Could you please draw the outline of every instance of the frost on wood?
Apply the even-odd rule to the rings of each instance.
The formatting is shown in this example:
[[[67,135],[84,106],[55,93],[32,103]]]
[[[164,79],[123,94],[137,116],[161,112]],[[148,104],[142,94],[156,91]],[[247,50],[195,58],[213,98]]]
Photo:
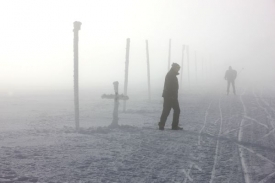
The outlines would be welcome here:
[[[149,49],[148,40],[146,40],[146,51],[147,65],[147,69],[148,83],[148,97],[150,101],[151,99],[151,92],[150,77],[150,69],[149,54]]]
[[[126,43],[126,54],[125,69],[125,74],[124,89],[124,95],[127,95],[128,83],[128,76],[129,60],[130,44],[130,38],[127,38]],[[124,99],[123,111],[125,112],[126,108],[126,102]]]
[[[113,82],[115,94],[110,94],[108,95],[104,94],[100,97],[103,99],[114,99],[114,103],[113,118],[112,122],[110,126],[110,127],[114,127],[118,126],[118,120],[119,120],[118,116],[119,100],[123,100],[125,101],[129,99],[129,97],[122,94],[119,95],[118,93],[118,89],[119,83],[120,82],[117,81]]]
[[[79,91],[78,84],[78,50],[78,33],[81,27],[81,22],[75,21],[74,24],[74,31],[73,29],[74,35],[74,96],[75,114],[75,120],[76,130],[80,129],[79,128],[79,96],[78,89]]]

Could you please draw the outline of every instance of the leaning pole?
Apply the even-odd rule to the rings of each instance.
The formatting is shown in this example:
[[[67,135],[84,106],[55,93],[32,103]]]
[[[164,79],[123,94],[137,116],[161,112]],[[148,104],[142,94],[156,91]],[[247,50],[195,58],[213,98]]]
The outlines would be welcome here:
[[[80,130],[79,129],[79,94],[78,89],[79,91],[78,84],[78,33],[81,27],[81,22],[76,21],[72,24],[74,24],[74,30],[73,28],[74,36],[74,97],[75,115],[75,119],[76,131]]]
[[[148,40],[146,40],[146,50],[147,64],[147,68],[148,82],[148,95],[150,101],[151,99],[151,93],[150,78],[150,70],[149,55],[149,51]]]
[[[169,39],[169,48],[168,61],[168,72],[170,70],[170,66],[171,54],[171,39]]]
[[[128,73],[129,63],[129,59],[130,43],[130,38],[127,38],[126,43],[126,55],[125,70],[125,74],[124,89],[124,95],[128,96],[127,95],[128,81]],[[126,108],[126,102],[124,99],[123,111],[125,112]]]
[[[184,66],[183,68],[184,61],[184,57],[185,45],[183,45],[182,48],[182,56],[181,69],[181,90],[182,88],[182,82],[183,74],[183,70]]]

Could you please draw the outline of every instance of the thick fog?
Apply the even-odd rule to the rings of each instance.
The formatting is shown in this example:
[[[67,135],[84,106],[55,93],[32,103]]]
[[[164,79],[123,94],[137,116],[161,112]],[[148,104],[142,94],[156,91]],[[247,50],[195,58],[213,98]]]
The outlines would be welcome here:
[[[15,95],[21,92],[41,92],[46,91],[73,90],[73,21],[79,21],[83,23],[79,32],[79,84],[80,90],[95,90],[99,93],[107,93],[113,91],[112,81],[120,81],[120,91],[123,91],[126,49],[126,39],[130,37],[130,53],[128,93],[135,92],[147,92],[147,65],[145,40],[149,41],[149,52],[152,90],[157,91],[162,90],[165,75],[168,69],[169,39],[171,39],[171,63],[176,62],[181,65],[183,45],[189,45],[190,65],[190,86],[188,81],[186,52],[184,52],[183,79],[183,88],[198,86],[208,86],[223,84],[225,72],[231,65],[239,74],[237,79],[243,83],[268,84],[274,84],[275,70],[275,0],[249,0],[244,1],[234,0],[225,0],[221,1],[211,0],[204,1],[198,0],[116,0],[86,1],[82,0],[72,1],[42,1],[26,0],[22,1],[10,0],[1,3],[0,12],[1,27],[0,42],[1,53],[0,58],[0,93],[4,95]]]

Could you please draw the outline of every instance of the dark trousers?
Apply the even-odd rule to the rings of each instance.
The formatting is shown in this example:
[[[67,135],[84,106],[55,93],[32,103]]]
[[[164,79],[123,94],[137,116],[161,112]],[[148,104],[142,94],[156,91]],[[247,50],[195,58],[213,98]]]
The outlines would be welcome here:
[[[235,95],[235,85],[234,80],[228,80],[227,83],[227,95],[229,92],[230,86],[231,84],[233,88],[233,92]]]
[[[166,123],[167,117],[168,117],[171,110],[173,107],[174,112],[173,116],[172,127],[177,127],[179,122],[180,109],[178,99],[173,99],[164,97],[163,109],[159,124],[159,126],[163,126],[164,128],[165,124],[165,121]]]

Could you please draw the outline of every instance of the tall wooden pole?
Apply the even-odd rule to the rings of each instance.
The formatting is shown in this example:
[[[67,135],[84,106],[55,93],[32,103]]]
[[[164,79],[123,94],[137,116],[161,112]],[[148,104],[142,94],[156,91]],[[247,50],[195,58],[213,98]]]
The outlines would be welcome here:
[[[208,76],[209,78],[209,59],[207,56],[204,62],[205,78],[205,79],[209,80]]]
[[[190,68],[189,59],[189,46],[188,44],[186,48],[187,54],[187,63],[188,67],[187,65],[188,71],[188,79],[189,89],[190,87],[190,70],[189,66]]]
[[[149,51],[148,40],[146,40],[146,49],[147,63],[147,68],[148,82],[148,96],[150,101],[151,99],[151,90],[150,87],[151,89],[150,82],[150,70],[149,55]]]
[[[204,66],[203,63],[204,65],[203,61],[204,63],[204,58],[202,56],[202,82],[204,78]]]
[[[209,76],[211,81],[213,75],[212,70],[213,64],[212,66],[212,62],[211,58],[212,60],[211,55],[209,55]]]
[[[171,65],[170,67],[171,53],[171,39],[169,39],[169,48],[168,61],[168,70],[169,72]]]
[[[197,64],[196,51],[195,52],[195,65],[196,79],[196,85],[197,83]]]
[[[129,63],[129,59],[130,43],[130,38],[127,38],[126,43],[126,55],[125,70],[125,75],[124,90],[124,95],[128,96],[127,95],[128,81],[128,73]],[[124,99],[123,111],[125,112],[126,108],[126,102]]]
[[[184,62],[184,57],[185,45],[183,45],[182,48],[182,56],[181,69],[181,90],[183,85],[182,82],[183,74],[184,64],[183,66]]]
[[[78,78],[78,33],[81,27],[82,22],[75,21],[74,24],[74,31],[73,29],[74,35],[74,96],[75,114],[75,121],[76,129],[78,132],[79,128],[79,94],[78,89],[79,91]]]

